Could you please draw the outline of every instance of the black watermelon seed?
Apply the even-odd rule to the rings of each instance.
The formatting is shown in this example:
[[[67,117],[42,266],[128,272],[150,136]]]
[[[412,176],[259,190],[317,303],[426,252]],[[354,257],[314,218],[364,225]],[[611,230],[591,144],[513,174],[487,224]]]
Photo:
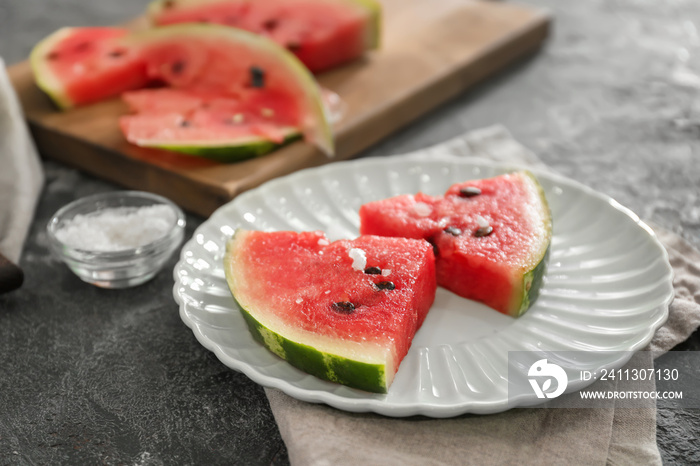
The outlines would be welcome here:
[[[462,234],[462,230],[456,227],[452,226],[447,226],[443,231],[449,234],[454,236],[458,236]]]
[[[117,49],[112,51],[107,54],[111,57],[116,58],[121,56],[125,54],[126,53],[125,50],[119,49]]]
[[[433,249],[434,255],[437,258],[439,254],[439,249],[436,243],[434,238],[431,238],[427,240],[431,245]]]
[[[481,194],[481,190],[476,187],[468,186],[460,189],[459,193],[461,197],[465,197],[467,198],[479,195]]]
[[[279,23],[277,19],[268,19],[270,20],[266,20],[263,24],[263,28],[267,31],[273,31],[278,27]]]
[[[383,282],[376,283],[375,286],[380,290],[393,290],[395,289],[395,285],[393,282],[389,281],[381,281]]]
[[[173,74],[181,74],[185,67],[185,63],[179,60],[171,64],[171,70]]]
[[[191,122],[187,120],[182,120],[179,124],[179,126],[184,127],[189,127],[191,126]]]
[[[301,46],[298,42],[288,42],[286,46],[288,50],[289,50],[292,52],[296,52],[300,50]]]
[[[354,304],[350,302],[346,301],[340,301],[342,302],[337,302],[333,303],[333,309],[337,312],[341,313],[342,314],[350,314],[354,312],[355,308]]]
[[[484,237],[489,235],[493,232],[493,228],[491,226],[487,226],[485,227],[481,227],[477,229],[474,233],[474,236],[479,237]]]
[[[55,60],[59,58],[59,53],[55,51],[52,51],[45,57],[49,60]]]
[[[372,267],[368,267],[364,269],[364,273],[367,274],[373,274],[371,275],[381,274],[381,270],[379,267],[373,266]]]
[[[249,72],[250,70],[250,86],[254,88],[263,88],[265,85],[265,71],[257,66],[251,66]]]

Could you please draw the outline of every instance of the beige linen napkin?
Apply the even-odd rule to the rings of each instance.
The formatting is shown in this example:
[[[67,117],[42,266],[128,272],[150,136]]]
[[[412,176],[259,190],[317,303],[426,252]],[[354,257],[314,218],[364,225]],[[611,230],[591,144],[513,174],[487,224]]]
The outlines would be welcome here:
[[[23,117],[21,108],[6,71],[4,61],[0,58],[0,252],[16,264],[20,257],[25,238],[34,215],[35,207],[43,185],[44,177],[38,155],[31,139]]]
[[[499,414],[483,416],[466,415],[450,419],[430,419],[422,417],[395,419],[369,413],[348,413],[320,404],[312,404],[296,400],[275,389],[265,389],[293,465],[393,464],[410,465],[465,464],[662,464],[656,443],[656,408],[654,399],[641,408],[564,409],[515,409]],[[700,324],[700,254],[676,235],[662,230],[656,230],[669,253],[675,274],[676,299],[671,306],[668,322],[657,333],[649,346],[653,351],[667,351],[687,338]],[[497,126],[476,131],[419,152],[430,158],[430,154],[443,153],[530,165],[539,168],[547,168],[537,157],[514,140],[504,128]],[[654,389],[653,381],[645,390]],[[651,352],[641,356],[651,359]]]

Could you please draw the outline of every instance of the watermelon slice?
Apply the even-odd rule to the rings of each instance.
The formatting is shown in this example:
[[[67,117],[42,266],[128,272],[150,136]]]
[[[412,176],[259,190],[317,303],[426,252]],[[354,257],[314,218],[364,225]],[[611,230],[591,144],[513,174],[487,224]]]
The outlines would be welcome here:
[[[293,55],[270,40],[243,30],[215,25],[184,24],[126,34],[123,30],[92,28],[63,29],[39,44],[32,54],[32,62],[37,82],[61,107],[67,107],[113,97],[127,90],[141,88],[150,83],[164,84],[172,89],[159,97],[171,100],[171,106],[153,101],[159,95],[149,90],[139,98],[132,95],[126,99],[139,114],[122,120],[121,125],[129,142],[140,145],[233,159],[263,153],[301,134],[328,154],[333,154],[332,132],[324,111],[320,89],[311,74]],[[198,100],[198,106],[191,107],[192,99]],[[129,77],[122,83],[117,77]],[[89,44],[78,48],[77,42]]]
[[[443,196],[429,196],[422,193],[400,196],[363,205],[360,210],[360,233],[367,234],[425,239],[435,246],[437,283],[463,297],[479,301],[503,313],[516,317],[524,313],[537,298],[541,284],[552,234],[551,214],[542,188],[531,173],[523,171],[487,179],[469,181],[452,185]]]
[[[236,27],[266,36],[291,51],[313,72],[320,72],[358,58],[367,50],[374,49],[379,46],[381,6],[372,0],[159,0],[149,4],[148,16],[153,24],[160,25],[188,22],[213,23]]]
[[[227,244],[225,271],[227,281],[254,338],[274,353],[300,369],[317,377],[371,392],[384,393],[388,390],[401,361],[407,353],[414,335],[422,324],[435,296],[436,287],[433,250],[427,242],[420,240],[366,236],[353,240],[342,240],[330,243],[322,232],[267,232],[238,230]]]
[[[283,99],[273,100],[261,107],[246,105],[238,99],[193,91],[165,88],[133,91],[123,94],[122,98],[136,114],[120,117],[120,126],[129,141],[142,147],[156,147],[209,158],[223,162],[231,162],[265,154],[300,137],[299,129],[295,125],[295,117],[284,112],[294,107]],[[274,119],[261,113],[260,108],[273,113]]]
[[[123,38],[130,33],[127,29],[100,27],[62,28],[38,43],[31,52],[30,60],[38,86],[49,95],[58,106],[64,109],[95,102],[117,95],[124,91],[144,87],[149,81],[146,71],[146,66],[137,50],[123,45]]]

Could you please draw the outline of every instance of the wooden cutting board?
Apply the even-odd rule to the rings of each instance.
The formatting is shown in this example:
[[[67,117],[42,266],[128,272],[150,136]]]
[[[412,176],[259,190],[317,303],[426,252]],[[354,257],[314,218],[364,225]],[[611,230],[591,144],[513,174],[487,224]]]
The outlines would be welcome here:
[[[224,164],[165,151],[141,148],[128,144],[117,127],[118,116],[126,112],[126,107],[118,99],[64,112],[58,112],[49,100],[35,85],[29,64],[25,62],[10,67],[9,74],[17,91],[39,151],[45,157],[57,160],[128,188],[150,191],[166,196],[190,211],[205,216],[240,193],[270,179],[304,168],[352,157],[413,120],[501,69],[511,62],[536,51],[547,37],[550,19],[546,12],[506,3],[459,0],[383,0],[384,24],[381,49],[360,60],[318,76],[320,84],[338,94],[346,105],[345,116],[335,126],[337,156],[330,160],[313,147],[302,142],[292,144],[261,158],[232,164]]]

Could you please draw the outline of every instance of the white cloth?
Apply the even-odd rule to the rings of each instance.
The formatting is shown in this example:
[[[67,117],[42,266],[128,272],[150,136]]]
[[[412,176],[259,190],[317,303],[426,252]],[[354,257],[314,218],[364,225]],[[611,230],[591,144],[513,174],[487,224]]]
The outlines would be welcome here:
[[[22,114],[22,110],[6,71],[4,61],[0,58],[0,253],[15,263],[19,262],[22,249],[28,230],[32,222],[37,201],[42,189],[44,179],[43,172],[38,155],[30,136]]]

